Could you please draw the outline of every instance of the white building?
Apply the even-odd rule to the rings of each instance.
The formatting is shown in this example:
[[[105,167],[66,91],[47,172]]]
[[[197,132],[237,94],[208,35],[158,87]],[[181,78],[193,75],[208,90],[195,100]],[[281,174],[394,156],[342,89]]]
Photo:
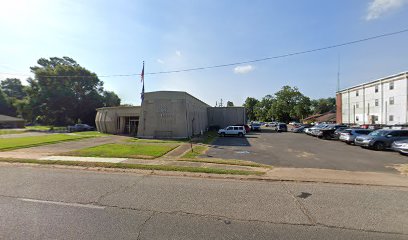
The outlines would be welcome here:
[[[342,90],[337,92],[336,97],[337,112],[336,113],[337,122],[347,124],[382,124],[387,125],[408,124],[408,72],[405,72],[379,79]]]

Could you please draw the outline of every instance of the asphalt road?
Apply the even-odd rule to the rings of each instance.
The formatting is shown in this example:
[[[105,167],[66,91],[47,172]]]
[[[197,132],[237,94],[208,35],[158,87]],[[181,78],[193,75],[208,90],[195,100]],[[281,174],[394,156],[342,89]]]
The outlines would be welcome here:
[[[408,189],[366,186],[278,182],[266,182],[174,177],[165,177],[124,173],[110,173],[38,167],[19,167],[1,164],[0,172],[0,239],[303,239],[408,239],[408,212],[406,206],[408,199]]]
[[[252,132],[245,138],[232,137],[218,138],[210,149],[206,155],[210,157],[247,160],[280,167],[311,168],[331,169],[353,171],[384,172],[398,172],[391,166],[394,164],[408,163],[408,157],[399,154],[391,151],[383,151],[379,152],[346,144],[340,141],[328,140],[324,140],[309,136],[305,134],[298,134],[289,132],[283,133],[277,133],[269,129],[265,129],[260,132]]]

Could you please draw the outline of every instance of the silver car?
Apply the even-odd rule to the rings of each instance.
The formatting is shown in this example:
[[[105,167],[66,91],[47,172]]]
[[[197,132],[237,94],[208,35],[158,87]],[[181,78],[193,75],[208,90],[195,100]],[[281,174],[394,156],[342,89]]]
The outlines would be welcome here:
[[[372,130],[366,129],[345,129],[347,130],[342,130],[344,131],[340,133],[339,140],[344,142],[348,144],[354,143],[354,139],[355,140],[357,136],[366,135],[367,135],[372,132]]]

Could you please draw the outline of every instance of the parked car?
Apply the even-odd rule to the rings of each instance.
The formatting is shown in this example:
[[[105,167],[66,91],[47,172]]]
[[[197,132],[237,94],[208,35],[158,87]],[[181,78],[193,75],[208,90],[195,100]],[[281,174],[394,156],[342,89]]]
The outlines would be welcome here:
[[[339,140],[344,142],[348,144],[350,144],[354,143],[354,141],[358,136],[367,135],[373,131],[374,130],[366,129],[345,129],[340,133]]]
[[[279,132],[287,132],[287,125],[284,123],[280,123],[276,125],[276,131]]]
[[[391,146],[391,149],[400,153],[400,154],[407,155],[408,155],[408,139],[405,140],[395,141],[394,141]]]
[[[260,131],[261,129],[261,123],[257,122],[253,122],[249,125],[251,126],[251,130],[254,131]]]
[[[380,129],[382,130],[377,130],[370,133],[371,134],[356,137],[354,143],[359,146],[369,148],[376,150],[384,150],[388,148],[391,148],[391,146],[394,141],[398,141],[408,139],[408,130],[400,130],[384,129]]]
[[[68,126],[68,132],[72,132],[87,131],[93,131],[94,129],[94,127],[90,126],[87,124],[76,124],[72,126]]]
[[[335,139],[335,135],[334,134],[336,130],[341,128],[345,128],[348,127],[344,125],[340,125],[330,124],[320,129],[316,132],[317,137],[322,138],[327,140],[331,139]]]
[[[294,133],[300,133],[305,132],[303,131],[307,128],[304,126],[298,126],[300,127],[293,128],[290,130]]]
[[[240,137],[243,137],[246,133],[244,126],[240,125],[242,126],[229,126],[223,129],[220,129],[218,132],[219,135],[223,137],[229,135],[236,135]]]
[[[333,139],[339,139],[340,136],[342,132],[347,131],[345,130],[350,129],[346,126],[342,126],[344,127],[341,127],[335,130],[334,134],[333,135]]]

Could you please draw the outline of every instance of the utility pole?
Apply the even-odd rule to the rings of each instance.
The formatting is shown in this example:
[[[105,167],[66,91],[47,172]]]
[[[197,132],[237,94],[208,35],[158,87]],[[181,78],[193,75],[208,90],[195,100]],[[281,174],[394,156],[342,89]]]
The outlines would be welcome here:
[[[337,79],[337,92],[340,91],[340,53],[338,56],[338,64]]]
[[[223,107],[223,99],[221,97],[220,103],[220,107]]]

